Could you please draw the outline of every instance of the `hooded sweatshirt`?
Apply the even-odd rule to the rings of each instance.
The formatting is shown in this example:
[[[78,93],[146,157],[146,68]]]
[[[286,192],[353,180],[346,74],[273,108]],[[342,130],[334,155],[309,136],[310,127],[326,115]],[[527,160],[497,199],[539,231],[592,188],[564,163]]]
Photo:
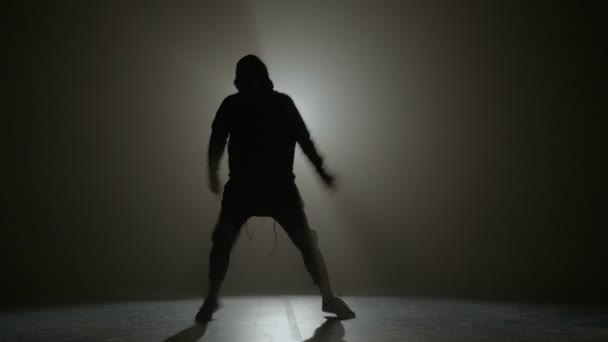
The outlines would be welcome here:
[[[323,169],[323,160],[316,149],[305,124],[292,99],[287,95],[274,91],[265,66],[260,59],[249,54],[238,62],[235,84],[239,92],[224,99],[217,112],[212,125],[212,132],[209,145],[209,172],[218,172],[219,163],[225,147],[228,142],[229,173],[230,179],[238,183],[265,185],[280,183],[294,180],[293,165],[296,142],[297,142],[318,171]]]

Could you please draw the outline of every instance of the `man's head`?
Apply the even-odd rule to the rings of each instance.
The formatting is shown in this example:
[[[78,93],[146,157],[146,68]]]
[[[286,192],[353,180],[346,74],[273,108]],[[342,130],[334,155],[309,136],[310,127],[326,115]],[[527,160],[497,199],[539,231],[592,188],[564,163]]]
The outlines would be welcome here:
[[[247,55],[239,60],[236,67],[236,77],[234,83],[239,91],[250,91],[271,90],[275,87],[269,77],[268,71],[265,65],[261,60],[261,59],[254,55]]]

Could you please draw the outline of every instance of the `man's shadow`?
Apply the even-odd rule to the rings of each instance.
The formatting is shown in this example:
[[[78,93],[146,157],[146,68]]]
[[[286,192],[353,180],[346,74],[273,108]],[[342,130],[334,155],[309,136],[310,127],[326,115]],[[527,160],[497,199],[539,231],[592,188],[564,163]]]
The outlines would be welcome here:
[[[312,337],[302,342],[346,342],[343,338],[345,335],[345,329],[340,319],[333,317],[326,317],[326,321],[316,329]],[[203,337],[207,328],[207,323],[196,323],[191,326],[182,330],[166,339],[165,342],[195,342]]]
[[[202,322],[200,323],[195,323],[191,326],[187,328],[182,330],[166,339],[165,342],[196,342],[204,335],[207,328],[207,322]]]
[[[341,323],[341,319],[334,317],[325,317],[326,321],[320,326],[314,332],[313,336],[302,342],[346,342],[343,338],[345,335],[345,330],[343,324]]]

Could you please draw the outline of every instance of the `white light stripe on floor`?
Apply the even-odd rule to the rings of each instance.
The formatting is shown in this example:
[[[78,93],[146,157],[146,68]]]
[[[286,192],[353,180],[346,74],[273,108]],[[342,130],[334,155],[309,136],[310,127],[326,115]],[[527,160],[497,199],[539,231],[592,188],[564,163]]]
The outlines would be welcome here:
[[[302,341],[302,336],[300,330],[298,326],[293,309],[289,300],[287,297],[283,297],[284,299],[286,314],[287,318],[290,328],[292,338],[297,341]]]

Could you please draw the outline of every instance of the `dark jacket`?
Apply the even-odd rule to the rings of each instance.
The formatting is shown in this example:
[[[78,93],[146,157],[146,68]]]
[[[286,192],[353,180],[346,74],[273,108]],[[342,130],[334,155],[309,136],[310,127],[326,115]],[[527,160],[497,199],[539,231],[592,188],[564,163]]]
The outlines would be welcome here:
[[[323,169],[323,159],[318,153],[311,139],[307,128],[294,103],[289,96],[270,89],[256,93],[240,92],[229,96],[224,100],[219,108],[212,125],[212,132],[209,145],[209,172],[214,173],[218,171],[219,163],[228,139],[229,173],[231,180],[245,183],[270,184],[283,181],[292,181],[295,177],[293,170],[294,153],[296,143],[300,144],[301,148],[318,171]]]

